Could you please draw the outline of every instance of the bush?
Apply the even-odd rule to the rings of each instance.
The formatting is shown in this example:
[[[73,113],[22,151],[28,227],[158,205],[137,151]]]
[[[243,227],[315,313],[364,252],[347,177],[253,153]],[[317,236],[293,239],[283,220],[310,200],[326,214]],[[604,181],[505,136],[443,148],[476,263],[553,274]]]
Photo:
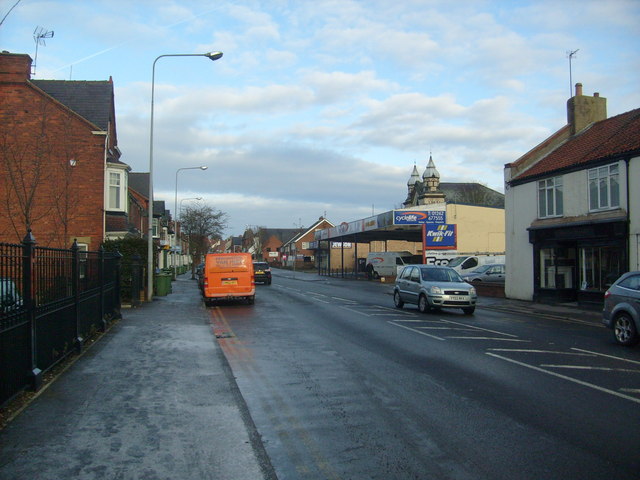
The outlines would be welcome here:
[[[126,237],[121,239],[104,241],[102,245],[105,251],[114,252],[119,252],[122,256],[120,264],[121,266],[121,300],[129,303],[132,299],[132,269],[133,259],[136,254],[141,258],[137,262],[142,268],[143,272],[146,266],[148,245],[145,239],[137,237]],[[140,289],[144,288],[144,275],[141,276]]]

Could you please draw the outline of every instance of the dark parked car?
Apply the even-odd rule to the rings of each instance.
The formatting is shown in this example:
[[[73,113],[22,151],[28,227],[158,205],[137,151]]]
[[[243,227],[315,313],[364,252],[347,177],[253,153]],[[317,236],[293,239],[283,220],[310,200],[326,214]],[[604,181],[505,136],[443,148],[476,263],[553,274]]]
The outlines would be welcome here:
[[[475,309],[477,298],[476,290],[473,286],[463,280],[457,272],[451,268],[420,265],[410,265],[404,267],[401,273],[396,280],[393,297],[395,306],[400,309],[407,303],[417,304],[420,312],[426,312],[430,310],[438,310],[443,307],[456,308],[461,308],[465,314],[471,315]]]
[[[640,339],[639,335],[640,327],[640,271],[632,271],[624,274],[615,281],[605,293],[604,297],[603,322],[607,328],[612,329],[615,341],[622,345],[629,346],[636,344]]]
[[[4,278],[0,278],[0,311],[8,313],[21,308],[23,303],[22,298],[17,288],[15,283],[12,279]]]
[[[472,282],[503,283],[505,282],[505,264],[487,264],[478,267],[471,272],[467,273],[461,275],[464,281],[471,283]]]
[[[202,289],[204,284],[204,269],[205,265],[204,263],[200,263],[196,268],[195,272],[197,279],[199,288]]]
[[[253,262],[254,269],[255,281],[269,285],[271,284],[272,278],[270,266],[267,262]]]

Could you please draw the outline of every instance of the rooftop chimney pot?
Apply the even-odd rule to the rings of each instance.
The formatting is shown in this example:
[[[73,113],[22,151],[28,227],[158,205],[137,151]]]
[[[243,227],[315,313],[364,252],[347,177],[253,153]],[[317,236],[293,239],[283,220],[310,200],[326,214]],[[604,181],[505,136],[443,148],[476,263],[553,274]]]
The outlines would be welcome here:
[[[582,96],[583,92],[582,89],[583,85],[580,83],[576,83],[575,88],[575,96]]]

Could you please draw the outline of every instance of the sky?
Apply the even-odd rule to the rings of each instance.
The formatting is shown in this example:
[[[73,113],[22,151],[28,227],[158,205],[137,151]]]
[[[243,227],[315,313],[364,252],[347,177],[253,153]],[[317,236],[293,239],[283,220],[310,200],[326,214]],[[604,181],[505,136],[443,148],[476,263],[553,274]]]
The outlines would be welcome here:
[[[609,117],[640,107],[640,0],[542,0],[538,1],[426,0],[217,0],[0,0],[0,50],[36,56],[35,32],[54,32],[38,46],[35,79],[114,80],[118,147],[133,172],[148,172],[152,75],[154,62],[159,55],[224,52],[217,62],[200,56],[158,58],[155,68],[153,171],[155,195],[173,212],[176,193],[183,208],[198,200],[227,214],[226,235],[241,235],[246,228],[307,228],[322,216],[337,225],[400,207],[407,196],[407,182],[415,164],[422,175],[431,155],[443,182],[477,182],[504,193],[503,168],[566,124],[566,101],[572,94],[571,84],[582,83],[585,96],[597,93],[606,98]],[[209,168],[179,170],[204,165]]]

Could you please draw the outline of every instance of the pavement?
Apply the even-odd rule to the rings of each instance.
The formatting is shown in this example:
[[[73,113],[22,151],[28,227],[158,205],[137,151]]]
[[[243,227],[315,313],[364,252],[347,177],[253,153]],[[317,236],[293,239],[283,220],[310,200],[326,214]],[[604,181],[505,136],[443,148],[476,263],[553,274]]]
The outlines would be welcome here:
[[[186,273],[172,283],[173,293],[133,309],[123,309],[123,318],[109,329],[100,340],[87,349],[56,379],[39,392],[30,404],[0,432],[0,479],[57,480],[61,479],[228,480],[272,480],[277,478],[224,355],[216,340],[210,321],[210,313],[203,304],[195,281]],[[478,307],[600,325],[600,312],[582,309],[573,304],[547,305],[500,298],[480,297]],[[313,273],[277,271],[282,275],[302,281],[350,282],[354,280],[323,277]],[[373,291],[387,294],[391,292],[391,285],[368,281]]]
[[[173,293],[135,309],[122,309],[123,317],[98,341],[89,348],[0,432],[0,480],[114,479],[123,480],[197,480],[210,479],[223,480],[272,479],[276,477],[223,353],[217,342],[210,323],[210,313],[202,303],[196,281],[187,273],[172,283]]]

